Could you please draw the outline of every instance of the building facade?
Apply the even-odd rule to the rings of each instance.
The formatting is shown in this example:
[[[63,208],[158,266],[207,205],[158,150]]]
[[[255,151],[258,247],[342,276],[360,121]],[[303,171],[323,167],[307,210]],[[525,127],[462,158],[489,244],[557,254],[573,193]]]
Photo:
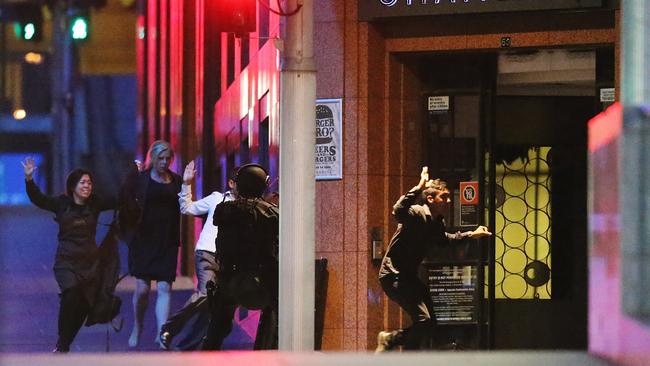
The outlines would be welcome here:
[[[421,165],[446,181],[455,199],[446,217],[450,229],[463,230],[476,224],[487,224],[495,234],[492,239],[433,250],[422,270],[423,280],[429,281],[433,293],[458,292],[461,300],[438,295],[440,331],[449,342],[468,349],[588,349],[587,122],[617,99],[619,86],[620,8],[617,2],[604,0],[574,1],[388,1],[314,1],[314,40],[317,69],[317,98],[342,100],[342,179],[319,180],[316,185],[316,257],[328,259],[322,331],[317,340],[325,350],[373,350],[378,331],[407,325],[410,321],[382,292],[377,279],[379,260],[397,224],[390,214],[394,202],[417,182]],[[178,151],[176,170],[193,158],[201,161],[196,191],[200,196],[225,187],[227,172],[244,163],[256,162],[268,167],[273,180],[272,191],[279,191],[278,159],[280,127],[279,100],[283,18],[273,3],[270,10],[262,0],[257,5],[257,31],[246,36],[214,31],[220,25],[209,0],[140,1],[138,23],[140,151],[156,138],[168,138]],[[199,221],[185,223],[190,233],[201,227]],[[449,281],[446,288],[433,280],[437,275]],[[186,252],[191,253],[192,235],[187,235]],[[475,187],[469,200],[466,187]]]

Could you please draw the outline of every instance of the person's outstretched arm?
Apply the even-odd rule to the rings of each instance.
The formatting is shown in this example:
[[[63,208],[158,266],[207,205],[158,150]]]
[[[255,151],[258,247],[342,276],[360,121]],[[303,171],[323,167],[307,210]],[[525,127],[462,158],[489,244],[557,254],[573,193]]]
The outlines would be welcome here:
[[[192,201],[192,192],[191,185],[196,173],[194,166],[194,161],[190,161],[184,170],[183,179],[183,183],[181,187],[181,190],[178,195],[179,197],[180,212],[183,214],[188,215],[200,216],[208,213],[210,208],[222,199],[220,192],[214,192],[214,193],[197,201]]]
[[[23,161],[21,163],[24,170],[26,189],[27,194],[31,202],[39,208],[53,212],[56,212],[58,208],[60,200],[57,198],[44,195],[35,183],[33,179],[33,175],[36,169],[36,165],[32,157],[28,157]]]
[[[452,233],[445,232],[446,239],[455,240],[459,240],[464,238],[468,238],[477,239],[483,237],[490,236],[493,234],[488,231],[487,227],[483,226],[478,226],[475,230],[471,231],[460,232]]]

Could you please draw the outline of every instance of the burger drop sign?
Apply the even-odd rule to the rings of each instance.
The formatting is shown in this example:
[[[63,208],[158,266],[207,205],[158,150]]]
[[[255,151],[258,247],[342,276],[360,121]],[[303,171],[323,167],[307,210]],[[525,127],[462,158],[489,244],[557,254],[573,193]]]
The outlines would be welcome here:
[[[315,174],[317,180],[325,180],[342,179],[342,136],[341,132],[342,116],[342,99],[322,99],[316,101],[316,130],[315,153]]]

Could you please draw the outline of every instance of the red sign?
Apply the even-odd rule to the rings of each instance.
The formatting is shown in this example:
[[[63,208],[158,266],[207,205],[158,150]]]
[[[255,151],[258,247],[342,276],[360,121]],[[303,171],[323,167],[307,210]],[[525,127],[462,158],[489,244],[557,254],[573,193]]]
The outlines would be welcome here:
[[[478,205],[479,201],[478,192],[478,182],[474,181],[475,182],[460,182],[460,201],[461,205]]]

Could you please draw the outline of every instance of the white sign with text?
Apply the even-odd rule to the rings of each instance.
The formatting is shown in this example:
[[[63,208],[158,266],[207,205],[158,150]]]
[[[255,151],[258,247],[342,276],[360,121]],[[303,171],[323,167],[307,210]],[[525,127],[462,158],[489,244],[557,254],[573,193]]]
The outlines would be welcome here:
[[[315,156],[315,174],[316,180],[329,180],[342,179],[343,150],[342,127],[342,99],[320,99],[316,101],[316,133]]]

